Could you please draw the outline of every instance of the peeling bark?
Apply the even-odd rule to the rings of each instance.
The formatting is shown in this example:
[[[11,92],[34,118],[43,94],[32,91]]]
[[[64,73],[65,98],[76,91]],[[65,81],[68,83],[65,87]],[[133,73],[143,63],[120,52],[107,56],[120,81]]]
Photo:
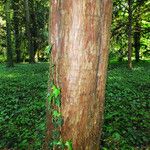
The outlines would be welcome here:
[[[108,56],[109,35],[111,20],[111,14],[112,4],[111,0],[65,0],[61,1],[57,0],[52,1],[51,24],[51,43],[54,44],[52,52],[52,59],[55,66],[55,73],[54,77],[55,81],[55,84],[61,88],[62,106],[61,110],[63,115],[64,123],[61,130],[63,140],[71,140],[73,143],[73,148],[76,150],[98,150],[100,146],[100,139],[102,122],[102,118],[104,103],[104,96],[106,77],[107,62]]]

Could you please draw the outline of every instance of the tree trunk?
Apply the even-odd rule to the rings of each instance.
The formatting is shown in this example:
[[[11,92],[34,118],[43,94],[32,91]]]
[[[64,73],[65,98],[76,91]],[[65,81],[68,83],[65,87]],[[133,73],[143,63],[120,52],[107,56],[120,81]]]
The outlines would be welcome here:
[[[26,31],[28,43],[29,57],[29,63],[34,63],[35,62],[34,53],[33,45],[31,33],[31,25],[30,16],[29,5],[29,1],[27,0],[23,1],[25,2],[25,9],[26,23]]]
[[[141,28],[139,23],[138,22],[137,20],[136,24],[134,36],[134,42],[135,54],[135,58],[136,62],[139,62],[140,58],[140,53],[139,55],[140,49],[140,44],[141,32]]]
[[[98,150],[100,147],[100,143],[101,129],[103,121],[102,119],[104,106],[104,95],[106,78],[106,74],[108,55],[109,35],[111,20],[111,10],[112,4],[111,0],[103,0],[99,1],[91,0],[64,0],[62,1],[56,0],[52,2],[51,27],[51,43],[54,44],[52,52],[52,59],[55,66],[54,80],[56,85],[61,88],[62,107],[61,111],[63,116],[64,122],[61,131],[61,136],[63,140],[71,140],[73,143],[73,149],[78,150]],[[50,123],[48,129],[50,130],[52,125]]]
[[[132,69],[132,0],[128,0],[128,7],[129,5],[128,12],[128,65],[129,69]]]
[[[30,0],[31,4],[31,14],[30,12],[31,16],[31,23],[32,21],[31,34],[33,43],[34,55],[34,57],[38,48],[38,41],[37,43],[38,35],[38,29],[37,18],[36,9],[35,5],[36,7],[36,2],[33,1],[35,0]]]
[[[135,23],[136,21],[135,25],[134,38],[134,42],[135,54],[135,58],[136,62],[139,62],[140,58],[140,49],[141,43],[140,45],[141,33],[141,24],[140,26],[141,20],[141,7],[143,3],[141,0],[137,0],[137,5],[135,13],[136,13],[136,18],[134,19],[136,19]]]
[[[6,30],[7,44],[7,66],[9,67],[13,67],[13,53],[12,49],[11,36],[11,27],[10,12],[10,0],[8,0],[5,2],[5,6],[6,20]]]
[[[13,8],[14,14],[13,12],[14,17],[13,15],[14,27],[14,31],[15,45],[16,58],[16,62],[18,63],[21,62],[21,55],[20,46],[21,42],[20,44],[19,30],[19,17],[18,19],[19,12],[18,14],[19,6],[19,1],[18,0],[14,0],[13,3]]]

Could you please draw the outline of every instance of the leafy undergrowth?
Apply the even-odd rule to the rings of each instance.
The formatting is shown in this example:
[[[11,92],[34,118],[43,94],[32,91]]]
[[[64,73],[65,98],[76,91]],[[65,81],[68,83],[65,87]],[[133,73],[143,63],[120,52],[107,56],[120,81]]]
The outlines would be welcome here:
[[[150,148],[150,135],[149,131],[150,127],[150,117],[149,113],[150,103],[150,64],[147,62],[143,62],[134,65],[134,70],[129,70],[126,68],[126,64],[114,64],[109,66],[107,86],[106,95],[105,111],[103,131],[102,140],[103,149],[106,150],[132,150],[137,149],[142,150]]]
[[[45,132],[45,102],[47,90],[48,69],[48,65],[49,64],[45,63],[31,65],[25,64],[18,65],[10,70],[3,65],[0,66],[0,149],[4,150],[4,148],[16,150],[38,150],[42,149]],[[149,114],[148,114],[150,94],[150,68],[148,62],[143,62],[138,65],[135,65],[134,69],[131,71],[126,68],[126,64],[113,64],[109,66],[108,79],[107,85],[105,115],[105,119],[103,128],[102,143],[103,150],[120,150],[145,149],[148,147],[149,143],[148,139],[150,139],[148,131],[149,127]]]
[[[34,149],[36,150],[41,148],[43,143],[44,138],[45,124],[45,102],[47,90],[48,64],[36,64],[32,65],[26,64],[18,65],[11,69],[6,67],[2,65],[0,67],[0,149],[9,148],[20,150]]]

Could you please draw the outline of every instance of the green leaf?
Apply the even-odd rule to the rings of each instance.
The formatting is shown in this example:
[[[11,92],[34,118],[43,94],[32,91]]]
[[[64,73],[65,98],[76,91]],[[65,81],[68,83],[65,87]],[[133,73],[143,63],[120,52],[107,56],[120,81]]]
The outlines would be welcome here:
[[[60,116],[56,118],[52,118],[52,122],[55,128],[59,127],[63,125],[63,120],[62,116]]]
[[[60,88],[58,88],[54,85],[53,84],[52,90],[53,92],[52,93],[56,99],[60,94]]]
[[[59,141],[57,140],[53,140],[52,144],[54,145],[52,146],[57,146]]]
[[[116,132],[111,136],[117,141],[119,141],[121,139],[121,135],[117,132]]]
[[[61,99],[59,95],[54,101],[54,104],[58,107],[60,108],[61,106]]]
[[[45,52],[46,54],[50,54],[52,50],[53,45],[51,44],[47,46],[46,45]]]
[[[62,141],[58,141],[57,144],[58,146],[62,146],[63,144],[63,142]]]
[[[52,134],[53,139],[59,139],[60,135],[60,131],[58,130],[54,130],[53,129]],[[59,142],[60,142],[60,141],[59,140]]]
[[[109,150],[107,148],[103,147],[102,150]]]
[[[60,117],[61,116],[60,112],[59,112],[56,110],[54,110],[52,115],[53,115],[54,118]]]
[[[71,141],[67,141],[66,140],[65,145],[68,149],[69,150],[73,150],[72,142]]]
[[[49,95],[48,98],[48,102],[51,103],[53,99],[53,95]]]

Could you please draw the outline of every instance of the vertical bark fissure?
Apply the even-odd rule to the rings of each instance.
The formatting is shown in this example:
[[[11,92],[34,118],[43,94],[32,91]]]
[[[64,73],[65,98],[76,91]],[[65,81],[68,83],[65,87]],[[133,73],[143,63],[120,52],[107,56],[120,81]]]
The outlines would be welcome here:
[[[98,51],[98,57],[97,58],[98,62],[97,60],[96,74],[96,82],[95,89],[95,93],[97,93],[96,90],[97,92],[98,84],[98,80],[99,76],[98,75],[99,71],[99,67],[101,58],[101,47]],[[101,34],[102,34],[101,27],[102,25],[100,25],[100,30],[99,31],[100,35],[99,33],[100,38],[99,47],[101,46],[101,39],[102,41]],[[101,24],[102,24],[102,19],[99,20]],[[97,95],[95,95],[96,100],[97,99]],[[102,11],[101,12],[100,16],[101,15],[102,18]],[[102,3],[100,7],[101,7],[101,10],[102,8]]]
[[[56,57],[57,61],[56,59],[57,63],[58,63],[60,59],[61,53],[61,21],[62,23],[61,18],[61,2],[62,4],[61,0],[59,0],[58,3],[58,16],[59,20],[58,27],[58,33],[59,33],[58,37],[58,41],[57,54],[56,53],[57,57],[56,55],[57,59]],[[56,84],[59,88],[60,87],[60,83],[59,78],[60,80],[59,73],[58,69],[59,71],[58,67],[59,69],[59,64],[55,66],[56,68]]]
[[[99,100],[100,106],[100,118],[101,122],[99,122],[100,130],[100,137],[102,132],[103,118],[104,107],[105,93],[105,87],[107,76],[107,72],[108,58],[108,54],[110,34],[110,29],[112,17],[112,1],[110,0],[102,0],[101,9],[101,25],[100,46],[100,55],[97,77],[98,75],[97,88],[97,95]]]

